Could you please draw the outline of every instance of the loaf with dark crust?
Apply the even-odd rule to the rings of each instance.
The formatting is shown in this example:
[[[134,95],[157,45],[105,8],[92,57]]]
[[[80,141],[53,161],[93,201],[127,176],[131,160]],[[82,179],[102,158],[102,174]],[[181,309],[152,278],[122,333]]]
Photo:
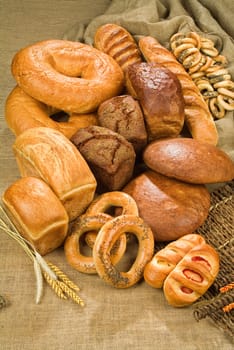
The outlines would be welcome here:
[[[159,64],[142,62],[137,64],[131,65],[126,72],[126,86],[128,91],[133,97],[139,101],[143,111],[149,141],[156,139],[167,137],[175,137],[179,135],[184,125],[184,101],[180,83],[175,74],[166,68]]]
[[[116,96],[103,102],[98,108],[97,117],[99,125],[107,128],[122,135],[132,144],[134,148],[136,153],[140,152],[147,144],[147,135],[144,122],[144,118],[140,107],[138,101],[134,100],[130,95],[123,95],[119,96]]]
[[[101,193],[107,191],[119,190],[132,178],[135,162],[135,152],[133,146],[123,136],[104,127],[98,126],[91,126],[80,130],[70,139],[86,160],[96,179],[97,183],[97,192]]]

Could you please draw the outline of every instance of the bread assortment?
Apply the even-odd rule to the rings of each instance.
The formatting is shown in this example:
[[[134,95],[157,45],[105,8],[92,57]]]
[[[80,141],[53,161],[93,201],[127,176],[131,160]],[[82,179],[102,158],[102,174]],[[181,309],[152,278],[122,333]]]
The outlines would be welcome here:
[[[200,92],[182,65],[171,52],[158,43],[155,38],[141,37],[138,43],[128,31],[117,24],[106,24],[97,29],[94,40],[94,47],[82,43],[63,40],[49,40],[33,44],[21,50],[13,57],[12,72],[17,84],[6,101],[6,122],[16,137],[13,148],[21,176],[20,181],[13,184],[3,193],[3,200],[11,218],[18,226],[23,237],[27,238],[43,255],[64,243],[64,251],[68,263],[78,271],[91,274],[97,273],[108,285],[118,288],[129,288],[144,278],[148,283],[163,289],[169,304],[175,306],[186,306],[197,300],[212,284],[218,272],[218,253],[194,232],[209,216],[210,196],[205,184],[233,180],[233,162],[224,152],[217,148],[218,135],[214,121]],[[117,264],[126,252],[126,246],[130,235],[138,242],[136,259],[128,271],[122,271]],[[172,244],[154,256],[154,248],[158,241]],[[80,247],[82,241],[93,251],[91,256],[84,256]],[[66,120],[57,120],[55,116],[58,112],[66,115]],[[34,195],[29,196],[29,189],[33,184],[35,191]],[[187,137],[183,135],[185,125],[191,134]],[[37,220],[32,220],[37,210]],[[149,271],[156,266],[158,270]],[[40,194],[36,191],[37,183]],[[26,193],[22,198],[23,188]]]

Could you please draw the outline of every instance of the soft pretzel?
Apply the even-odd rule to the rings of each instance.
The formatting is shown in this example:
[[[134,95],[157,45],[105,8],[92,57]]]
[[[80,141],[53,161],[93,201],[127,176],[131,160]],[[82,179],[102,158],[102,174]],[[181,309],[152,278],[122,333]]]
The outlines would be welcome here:
[[[166,299],[169,304],[175,307],[180,307],[187,306],[193,303],[205,293],[213,283],[219,271],[219,255],[213,247],[205,243],[203,243],[194,247],[185,255],[170,273],[165,280],[163,287],[164,294]]]
[[[36,43],[19,50],[14,57],[12,61],[12,73],[18,84],[26,93],[38,100],[48,105],[70,113],[89,113],[95,111],[101,102],[120,93],[123,87],[124,79],[122,70],[112,57],[86,44],[64,40],[49,40]]]
[[[144,278],[147,284],[155,288],[162,288],[164,282],[166,278],[184,256],[195,246],[205,242],[204,238],[197,234],[188,234],[166,245],[166,247],[160,250],[156,253],[152,259],[146,266],[144,272]]]
[[[193,138],[198,140],[216,145],[218,141],[218,133],[212,116],[207,105],[202,96],[199,90],[189,75],[173,54],[159,43],[155,38],[148,36],[140,38],[139,42],[139,46],[142,53],[146,60],[150,62],[155,62],[163,65],[177,75],[182,87],[185,105],[185,122]]]
[[[8,97],[6,101],[5,110],[5,118],[8,125],[12,132],[17,136],[27,129],[31,128],[44,126],[53,128],[60,131],[67,137],[70,139],[80,128],[86,127],[90,125],[97,125],[98,123],[96,115],[94,113],[86,114],[71,114],[66,122],[57,122],[51,118],[54,112],[52,108],[45,104],[35,99],[27,94],[17,85],[11,92]]]
[[[154,241],[153,234],[150,228],[140,217],[133,215],[121,215],[114,218],[103,225],[98,234],[93,249],[93,257],[97,272],[102,279],[107,283],[117,288],[127,288],[137,283],[143,276],[144,267],[152,258],[154,250]],[[119,271],[112,263],[110,255],[111,250],[117,239],[126,233],[131,233],[137,237],[139,245],[137,257],[129,270],[125,272]]]
[[[98,28],[95,34],[94,43],[95,47],[113,57],[125,73],[128,66],[132,64],[142,62],[142,58],[141,53],[133,37],[127,30],[120,26],[116,24],[108,23]]]
[[[96,233],[96,238],[99,231],[103,225],[107,222],[113,218],[109,214],[100,213],[95,215],[81,215],[73,224],[71,228],[71,234],[67,238],[64,245],[64,250],[66,258],[69,264],[74,268],[80,272],[91,274],[96,274],[96,268],[94,263],[93,256],[88,256],[83,254],[80,248],[81,236],[91,231]],[[111,251],[111,260],[113,264],[116,264],[124,254],[126,247],[126,235],[121,235],[119,239],[116,242]]]

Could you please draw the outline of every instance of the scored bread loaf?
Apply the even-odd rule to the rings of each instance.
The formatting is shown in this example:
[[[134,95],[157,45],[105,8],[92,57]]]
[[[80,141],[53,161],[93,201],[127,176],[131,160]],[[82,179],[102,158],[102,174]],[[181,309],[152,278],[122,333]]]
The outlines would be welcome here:
[[[39,254],[45,255],[62,245],[67,235],[68,227],[68,216],[64,207],[59,199],[48,185],[42,180],[38,178],[29,176],[31,177],[24,177],[17,180],[8,187],[3,194],[2,200],[7,213],[12,222],[23,237],[32,244]]]
[[[184,236],[166,245],[166,247],[160,250],[155,254],[153,258],[146,266],[144,272],[144,278],[147,284],[155,288],[162,288],[164,282],[166,278],[184,256],[195,246],[205,242],[204,238],[197,234],[193,233]]]
[[[125,72],[128,66],[135,63],[142,61],[141,53],[132,35],[124,28],[116,24],[108,23],[103,25],[98,28],[95,34],[94,41],[94,46],[101,51],[109,55],[117,62],[124,72]]]
[[[44,180],[53,190],[62,202],[69,216],[69,220],[72,220],[85,211],[86,207],[90,204],[94,197],[96,186],[96,180],[87,163],[83,157],[71,141],[60,132],[51,128],[43,127],[39,127],[26,130],[17,137],[13,145],[13,149],[20,172],[22,176],[35,176]]]
[[[146,61],[158,63],[163,65],[176,75],[181,84],[185,103],[185,122],[193,138],[198,140],[216,145],[218,141],[218,134],[215,123],[207,105],[198,88],[184,68],[177,60],[175,56],[170,51],[164,47],[154,38],[149,36],[141,37],[138,44]]]
[[[219,271],[219,256],[216,250],[211,245],[204,243],[195,246],[187,253],[170,273],[165,280],[163,287],[164,295],[169,304],[175,307],[182,307],[190,305],[200,298],[209,288],[213,283]]]

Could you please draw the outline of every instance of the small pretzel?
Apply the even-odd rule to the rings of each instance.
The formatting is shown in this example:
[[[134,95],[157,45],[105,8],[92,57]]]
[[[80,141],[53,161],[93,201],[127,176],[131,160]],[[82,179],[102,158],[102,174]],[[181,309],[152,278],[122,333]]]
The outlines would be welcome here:
[[[84,214],[79,217],[75,222],[71,229],[72,233],[65,241],[64,248],[66,258],[69,264],[74,268],[80,272],[91,274],[95,274],[97,273],[95,265],[93,260],[93,256],[87,256],[82,254],[80,248],[80,242],[81,236],[90,231],[94,231],[99,232],[99,231],[103,225],[112,219],[111,216],[103,213],[99,213],[98,215],[89,216]],[[110,253],[110,258],[114,266],[119,260],[120,260],[124,253],[126,248],[126,235],[121,235],[116,243]]]
[[[93,257],[98,274],[105,282],[117,288],[127,288],[137,283],[143,276],[145,265],[152,259],[154,251],[154,239],[153,234],[150,228],[140,217],[133,215],[120,215],[107,222],[99,231],[93,250]],[[110,253],[113,246],[117,239],[125,233],[131,233],[137,237],[139,245],[137,257],[130,269],[126,272],[119,271],[113,264],[111,260]]]

